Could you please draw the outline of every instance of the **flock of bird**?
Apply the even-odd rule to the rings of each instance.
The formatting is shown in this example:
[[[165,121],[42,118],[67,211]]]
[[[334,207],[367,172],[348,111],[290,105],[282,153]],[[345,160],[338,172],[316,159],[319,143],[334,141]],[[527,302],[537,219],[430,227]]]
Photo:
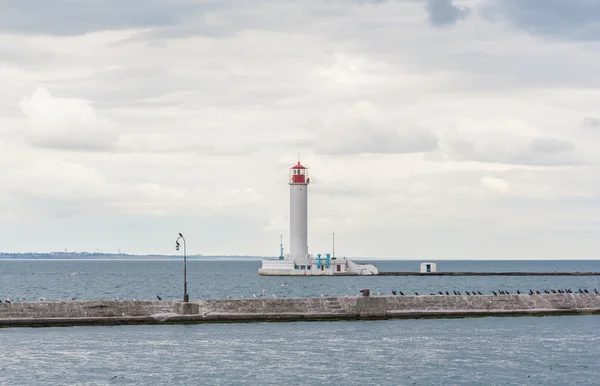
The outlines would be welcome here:
[[[557,289],[559,290],[549,289],[551,290],[546,289],[541,292],[538,290],[535,291],[529,288],[529,295],[542,294],[575,294],[573,293],[587,294],[592,293],[586,289],[578,289],[578,291],[573,291],[570,289]],[[449,291],[440,291],[437,293],[430,293],[430,295],[462,295],[460,291],[454,290],[450,293]],[[491,292],[494,296],[503,295],[510,295],[511,293],[506,290],[498,290],[497,292],[492,290]],[[485,295],[479,291],[465,291],[465,295],[473,296],[474,295]],[[393,295],[397,295],[404,296],[405,294],[401,291],[397,291],[393,289],[391,291]],[[520,295],[525,295],[528,293],[523,293],[517,289],[515,294]],[[600,294],[597,289],[593,289],[593,293],[600,296]],[[418,296],[420,294],[418,292],[414,292],[414,295]]]
[[[524,293],[517,289],[515,294],[518,295],[565,294],[592,294],[600,295],[599,291],[594,288],[592,292],[587,289],[583,289],[579,288],[578,291],[574,291],[568,288],[566,289],[550,290],[546,289],[542,291],[529,289],[529,293]],[[446,291],[439,291],[436,293],[430,293],[430,295],[445,295],[449,296],[452,295],[461,296],[462,294],[460,291],[454,290],[452,292]],[[492,290],[491,292],[494,296],[505,295],[512,295],[508,290],[500,290],[496,291]],[[471,296],[478,295],[486,295],[480,291],[464,291],[465,295]],[[391,289],[391,294],[400,296],[411,295],[410,293],[405,294],[404,292],[397,290]],[[261,297],[265,297],[268,291],[267,289],[263,289],[259,295],[254,294],[253,298]],[[9,298],[2,301],[0,298],[0,304],[3,303],[10,304],[14,301]],[[17,301],[20,302],[26,301],[26,298],[18,298]],[[46,301],[46,298],[40,297],[37,301]],[[67,298],[66,301],[71,301],[77,298]],[[158,301],[163,299],[157,294]],[[124,300],[117,297],[112,300]],[[419,296],[419,292],[414,292],[414,295]],[[321,294],[321,297],[326,297],[326,294]],[[231,296],[227,296],[228,300],[232,298]],[[376,295],[382,295],[380,291]],[[60,299],[57,301],[61,302],[64,300]],[[274,293],[272,297],[277,297]],[[240,298],[244,298],[243,294]]]

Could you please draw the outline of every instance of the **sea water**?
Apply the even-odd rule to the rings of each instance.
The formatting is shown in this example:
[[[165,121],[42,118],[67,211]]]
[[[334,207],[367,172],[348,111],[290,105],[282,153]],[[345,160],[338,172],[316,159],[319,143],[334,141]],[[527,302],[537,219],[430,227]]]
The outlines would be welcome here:
[[[555,316],[551,317],[527,317],[329,322],[39,328],[0,328],[0,385],[116,384],[289,385],[321,384],[326,385],[535,385],[600,384],[600,316]],[[406,292],[426,293],[449,290],[490,292],[499,289],[516,290],[564,288],[600,288],[598,277],[262,277],[257,275],[258,261],[188,261],[190,299],[260,296],[267,289],[266,296],[287,297],[356,294],[361,287],[388,294],[392,288]],[[0,260],[0,299],[10,298],[83,299],[155,299],[157,294],[166,299],[180,299],[182,294],[182,261],[90,261]],[[600,271],[600,261],[533,262],[527,261],[487,262],[438,262],[439,270],[468,271]],[[376,262],[383,271],[405,271],[418,269],[418,262]]]
[[[537,317],[325,322],[140,326],[100,327],[22,328],[0,329],[0,385],[122,384],[127,385],[457,385],[590,385],[600,383],[600,316],[561,316],[557,317]]]
[[[187,265],[188,292],[191,299],[250,298],[264,294],[269,297],[306,297],[358,295],[361,288],[369,288],[372,294],[391,294],[392,289],[408,294],[426,294],[449,291],[478,291],[489,294],[500,289],[513,293],[520,291],[566,288],[574,290],[600,288],[600,276],[433,276],[317,277],[288,277],[258,276],[260,261],[198,260],[188,260]],[[179,299],[183,297],[183,262],[176,260],[0,260],[0,298],[35,300],[43,297],[47,300],[84,299],[89,300],[106,299],[156,299],[157,295],[164,299]],[[600,261],[438,261],[438,271],[533,271],[560,272],[589,271],[600,272]],[[414,271],[419,269],[419,261],[380,261],[375,263],[381,271]]]

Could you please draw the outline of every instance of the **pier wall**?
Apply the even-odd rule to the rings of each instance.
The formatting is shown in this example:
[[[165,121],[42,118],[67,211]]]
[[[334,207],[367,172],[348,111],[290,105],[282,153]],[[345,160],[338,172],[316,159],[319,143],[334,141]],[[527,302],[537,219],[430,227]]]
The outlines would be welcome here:
[[[300,298],[296,299],[272,298],[191,301],[185,308],[179,301],[90,301],[1,303],[0,308],[0,327],[19,326],[100,325],[180,323],[227,322],[325,320],[349,320],[403,318],[456,317],[538,315],[600,314],[600,295],[586,294],[499,295],[451,296],[440,295],[422,296],[391,296]]]

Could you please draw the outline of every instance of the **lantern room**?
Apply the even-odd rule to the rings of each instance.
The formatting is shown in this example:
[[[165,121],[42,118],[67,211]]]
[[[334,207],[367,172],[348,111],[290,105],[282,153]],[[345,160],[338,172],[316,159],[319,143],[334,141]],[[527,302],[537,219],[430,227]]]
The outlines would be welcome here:
[[[307,184],[310,182],[310,178],[308,178],[308,169],[302,165],[301,165],[299,161],[296,165],[290,168],[290,184]]]

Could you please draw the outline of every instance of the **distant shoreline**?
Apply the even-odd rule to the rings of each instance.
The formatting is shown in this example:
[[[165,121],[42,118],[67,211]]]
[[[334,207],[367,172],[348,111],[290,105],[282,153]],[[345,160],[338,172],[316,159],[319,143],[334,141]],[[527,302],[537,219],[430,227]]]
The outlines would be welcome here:
[[[183,255],[141,255],[119,254],[89,253],[18,253],[12,254],[0,253],[0,260],[168,260],[181,259]],[[187,260],[262,260],[261,256],[216,256],[194,255],[188,255]]]
[[[151,254],[145,255],[123,254],[74,252],[72,253],[56,252],[58,253],[0,253],[0,260],[70,260],[74,261],[79,260],[106,260],[117,261],[140,260],[177,260],[182,259],[183,255],[169,255]],[[535,258],[480,259],[438,258],[388,258],[366,257],[351,257],[355,261],[374,261],[378,262],[395,261],[417,262],[428,261],[448,262],[457,261],[495,262],[520,261],[559,261],[566,262],[589,261],[600,261],[600,258],[578,258],[574,259],[562,258],[547,259]],[[262,260],[266,256],[255,256],[219,255],[215,256],[207,255],[188,255],[187,260],[202,260],[206,261],[217,260],[228,260],[257,261]]]

